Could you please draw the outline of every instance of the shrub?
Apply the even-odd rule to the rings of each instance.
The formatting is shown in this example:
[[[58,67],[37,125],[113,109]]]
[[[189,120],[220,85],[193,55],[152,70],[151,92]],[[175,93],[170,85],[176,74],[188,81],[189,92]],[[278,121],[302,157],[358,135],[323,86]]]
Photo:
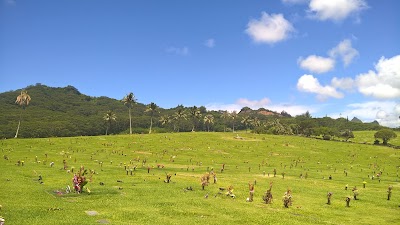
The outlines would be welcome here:
[[[324,135],[323,138],[323,140],[331,140],[331,136],[329,135]]]

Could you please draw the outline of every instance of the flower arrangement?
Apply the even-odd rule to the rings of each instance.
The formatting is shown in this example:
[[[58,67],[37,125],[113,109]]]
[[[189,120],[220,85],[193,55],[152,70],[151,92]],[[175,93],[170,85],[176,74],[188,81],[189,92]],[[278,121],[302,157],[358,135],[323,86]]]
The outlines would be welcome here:
[[[85,176],[88,172],[87,171],[84,167],[85,166],[81,166],[79,172],[74,174],[74,176],[72,180],[74,189],[77,193],[81,193],[83,190],[83,188],[88,182]]]

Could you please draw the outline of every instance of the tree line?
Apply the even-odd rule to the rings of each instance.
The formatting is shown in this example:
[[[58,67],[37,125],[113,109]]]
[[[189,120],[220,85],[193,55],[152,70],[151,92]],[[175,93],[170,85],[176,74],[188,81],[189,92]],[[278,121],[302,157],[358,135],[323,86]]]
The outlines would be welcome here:
[[[4,113],[0,114],[0,138],[24,137],[26,138],[37,137],[103,135],[127,133],[178,132],[212,131],[217,132],[234,132],[240,130],[247,132],[275,134],[280,135],[290,135],[321,136],[325,139],[340,137],[347,139],[352,138],[352,131],[361,130],[379,130],[383,128],[376,122],[370,123],[354,122],[344,118],[333,119],[329,117],[313,118],[309,112],[293,117],[285,111],[277,112],[262,108],[254,110],[244,106],[239,112],[218,111],[208,110],[203,106],[186,107],[182,105],[168,109],[163,109],[153,102],[147,105],[138,102],[133,93],[129,93],[120,100],[104,97],[92,97],[82,94],[73,85],[62,88],[55,88],[40,84],[35,84],[21,90],[7,92],[0,94],[0,107]]]

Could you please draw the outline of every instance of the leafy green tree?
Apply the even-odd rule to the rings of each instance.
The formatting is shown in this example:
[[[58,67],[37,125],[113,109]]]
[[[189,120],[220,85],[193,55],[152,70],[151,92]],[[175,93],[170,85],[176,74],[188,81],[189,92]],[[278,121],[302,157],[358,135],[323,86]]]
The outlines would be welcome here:
[[[197,124],[200,119],[202,115],[199,108],[195,106],[189,108],[190,117],[192,118],[192,132],[194,132]]]
[[[323,135],[321,136],[329,135],[330,133],[330,128],[328,127],[318,127],[314,129],[314,135],[318,135],[316,136]]]
[[[294,133],[295,130],[297,136],[299,134],[299,130],[300,126],[297,124],[290,124],[289,126]]]
[[[152,130],[153,122],[153,118],[155,113],[159,113],[159,109],[157,108],[159,108],[155,103],[151,102],[147,107],[145,111],[145,112],[149,112],[150,114],[151,119],[150,121],[149,134],[151,134]]]
[[[300,120],[299,121],[299,132],[307,137],[312,135],[314,131],[313,131],[316,126],[317,126],[316,122],[312,119],[308,119],[300,117],[296,119]]]
[[[350,129],[347,129],[340,132],[340,137],[344,138],[347,142],[349,140],[347,139],[353,138],[355,137],[353,133]]]
[[[106,114],[105,114],[103,118],[107,124],[106,133],[106,135],[108,135],[108,131],[111,126],[111,123],[116,121],[116,115],[112,110],[108,110]]]
[[[302,116],[309,119],[312,118],[311,113],[310,115],[309,111],[306,111],[305,113],[300,116]]]
[[[131,92],[125,96],[122,101],[124,104],[124,105],[128,107],[129,114],[130,126],[130,134],[132,134],[132,123],[131,110],[134,104],[137,104],[137,100],[132,92]]]
[[[207,114],[204,118],[204,123],[207,125],[207,129],[208,133],[210,129],[210,125],[213,124],[214,124],[214,116],[211,114]]]
[[[389,140],[397,137],[397,134],[393,131],[389,129],[383,129],[379,131],[377,131],[374,135],[374,137],[377,139],[382,139],[384,145],[388,145],[387,144]]]
[[[22,90],[20,94],[21,95],[18,95],[16,100],[15,103],[22,107],[23,111],[24,111],[29,104],[31,100],[31,98],[28,94],[27,91],[23,90]],[[22,115],[22,111],[21,111],[18,125],[16,133],[14,138],[17,138],[18,136],[19,131],[20,127],[21,119]]]

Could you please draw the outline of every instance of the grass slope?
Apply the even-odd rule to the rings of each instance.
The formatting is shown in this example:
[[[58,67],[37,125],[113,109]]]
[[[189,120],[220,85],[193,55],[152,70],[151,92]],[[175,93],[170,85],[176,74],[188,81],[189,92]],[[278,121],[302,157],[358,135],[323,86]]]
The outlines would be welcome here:
[[[0,213],[6,220],[6,224],[100,224],[103,220],[112,224],[330,224],[394,224],[400,221],[400,201],[398,175],[400,155],[398,151],[388,147],[318,140],[291,136],[240,134],[243,139],[236,139],[233,133],[170,133],[166,134],[57,138],[0,140],[2,154],[10,160],[0,159],[0,203],[3,207]],[[92,193],[56,195],[55,190],[63,191],[67,185],[71,185],[72,174],[63,169],[63,160],[67,161],[68,167],[77,169],[82,165],[97,172],[88,186]],[[201,190],[200,177],[212,168],[217,172],[218,182]],[[282,197],[287,188],[291,188],[294,202],[291,208],[283,208]],[[272,193],[275,201],[269,205],[262,202],[262,195],[273,181]],[[345,207],[345,197],[352,195],[351,189],[354,185],[358,187],[360,200],[352,200],[349,208]],[[236,200],[219,193],[219,187],[225,188],[233,184]],[[254,202],[245,202],[248,195],[248,183],[256,181]],[[392,199],[387,202],[387,188],[390,184],[394,186]],[[383,174],[380,181],[367,178],[381,170]],[[334,192],[331,205],[326,205],[326,193]],[[133,175],[126,175],[125,166],[132,168],[137,165]],[[166,173],[172,173],[171,183],[163,183]],[[84,211],[96,211],[99,215],[89,216]],[[24,166],[15,165],[18,160],[26,161]],[[193,187],[194,191],[183,191],[188,186]],[[39,174],[43,177],[43,185],[38,180]],[[308,178],[299,178],[300,174],[307,174]],[[367,183],[365,189],[361,187],[364,179]],[[222,164],[225,164],[225,170],[221,173]],[[276,167],[277,177],[272,175]],[[161,163],[165,168],[156,168]],[[50,167],[50,162],[55,162],[54,166]],[[343,190],[348,183],[349,189]],[[208,192],[209,198],[203,198]],[[152,167],[149,174],[147,167]]]

